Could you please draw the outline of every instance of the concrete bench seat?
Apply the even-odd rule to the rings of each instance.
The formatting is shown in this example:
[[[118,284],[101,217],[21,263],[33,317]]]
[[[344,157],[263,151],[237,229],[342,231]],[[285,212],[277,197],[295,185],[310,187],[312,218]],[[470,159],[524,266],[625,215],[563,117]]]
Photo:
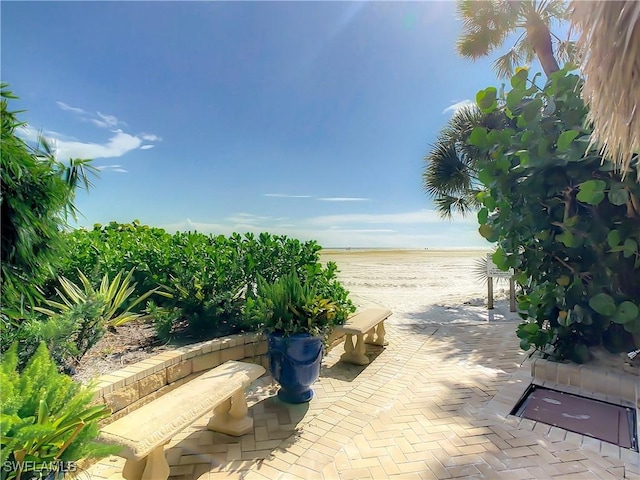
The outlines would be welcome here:
[[[208,413],[214,413],[207,427],[211,430],[235,436],[243,435],[253,429],[253,419],[247,415],[248,408],[244,392],[245,388],[265,373],[265,369],[258,365],[235,361],[229,361],[199,376],[106,426],[101,429],[100,440],[109,443],[124,446],[119,455],[127,459],[121,475],[128,480],[163,480],[168,478],[170,471],[169,466],[164,454],[164,445],[168,443],[172,437]]]
[[[392,313],[390,310],[382,308],[370,308],[351,316],[344,325],[336,327],[334,331],[336,335],[346,335],[344,347],[345,351],[340,360],[349,363],[360,365],[367,365],[369,360],[365,353],[365,343],[383,346],[387,344],[385,341],[385,333],[384,322]],[[355,346],[353,343],[353,335],[357,336]]]

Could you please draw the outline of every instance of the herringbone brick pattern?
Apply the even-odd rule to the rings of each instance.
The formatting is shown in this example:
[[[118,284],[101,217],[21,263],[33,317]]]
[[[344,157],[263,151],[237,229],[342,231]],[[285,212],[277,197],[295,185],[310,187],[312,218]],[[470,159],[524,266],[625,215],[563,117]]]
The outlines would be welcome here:
[[[486,310],[468,307],[463,314],[452,307],[451,322],[429,322],[429,305],[416,312],[396,311],[387,324],[389,345],[385,348],[368,346],[371,363],[365,367],[337,363],[343,346],[336,347],[324,360],[321,377],[314,387],[315,396],[308,405],[285,405],[274,396],[277,389],[269,377],[259,380],[251,389],[249,403],[255,426],[253,433],[237,438],[207,431],[205,418],[172,440],[167,449],[172,480],[234,478],[253,479],[446,479],[450,478],[527,479],[607,479],[640,478],[639,455],[608,444],[598,444],[598,452],[588,438],[530,421],[496,413],[490,402],[500,399],[514,405],[517,399],[504,394],[507,385],[517,383],[513,372],[519,372],[526,355],[520,350],[514,332],[518,319],[505,312],[507,306],[499,303],[492,322],[486,322]],[[120,468],[123,460],[113,457],[94,466],[92,479],[106,478]],[[394,309],[392,292],[376,291],[376,297],[387,307]]]

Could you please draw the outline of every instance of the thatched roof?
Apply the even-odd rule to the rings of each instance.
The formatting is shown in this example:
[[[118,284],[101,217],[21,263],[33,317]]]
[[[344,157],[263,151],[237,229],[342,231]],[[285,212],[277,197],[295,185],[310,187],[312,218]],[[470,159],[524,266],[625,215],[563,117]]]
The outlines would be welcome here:
[[[580,35],[578,44],[583,50],[586,56],[582,64],[585,81],[583,96],[590,108],[589,119],[595,127],[591,142],[601,147],[601,153],[608,159],[614,161],[626,174],[633,155],[640,152],[640,1],[586,1],[574,0],[572,4],[573,12],[572,20]],[[640,167],[636,173],[640,182]]]

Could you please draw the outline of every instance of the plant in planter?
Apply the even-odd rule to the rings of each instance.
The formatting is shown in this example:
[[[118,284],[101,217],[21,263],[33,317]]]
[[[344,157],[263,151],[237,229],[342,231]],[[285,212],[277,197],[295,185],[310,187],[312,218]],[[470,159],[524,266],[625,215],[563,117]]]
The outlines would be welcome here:
[[[310,386],[318,379],[325,341],[335,326],[344,323],[349,312],[353,310],[351,302],[334,301],[331,297],[322,294],[322,280],[327,278],[320,275],[309,275],[306,279],[300,277],[293,271],[270,284],[259,276],[255,293],[248,296],[245,308],[245,314],[248,321],[267,333],[271,375],[281,386],[278,395],[281,400],[288,403],[302,403],[311,400],[313,393]]]

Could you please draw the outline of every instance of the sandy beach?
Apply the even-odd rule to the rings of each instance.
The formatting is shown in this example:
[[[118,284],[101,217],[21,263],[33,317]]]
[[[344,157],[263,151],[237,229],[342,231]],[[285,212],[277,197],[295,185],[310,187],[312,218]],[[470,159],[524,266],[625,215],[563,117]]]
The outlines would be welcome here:
[[[382,250],[322,250],[321,255],[322,261],[334,261],[340,270],[338,277],[351,294],[358,307],[380,305],[391,309],[395,312],[416,317],[428,310],[432,314],[440,315],[441,310],[450,312],[452,308],[468,305],[462,316],[486,313],[487,289],[486,283],[477,278],[477,264],[489,250]],[[496,300],[506,299],[508,294],[508,285],[503,282],[497,282],[494,292]],[[430,320],[437,320],[430,315]]]
[[[350,291],[351,297],[359,310],[367,307],[378,306],[388,308],[394,312],[392,321],[398,325],[430,324],[451,325],[482,322],[513,322],[512,331],[514,340],[516,327],[522,321],[517,313],[509,311],[509,286],[505,279],[494,279],[494,309],[487,310],[487,283],[478,277],[478,263],[490,250],[453,249],[445,250],[356,249],[348,250],[328,249],[321,252],[321,261],[334,261],[339,267],[338,277],[344,286]],[[627,365],[624,354],[612,354],[601,348],[592,348],[590,364],[639,375],[638,369]]]

